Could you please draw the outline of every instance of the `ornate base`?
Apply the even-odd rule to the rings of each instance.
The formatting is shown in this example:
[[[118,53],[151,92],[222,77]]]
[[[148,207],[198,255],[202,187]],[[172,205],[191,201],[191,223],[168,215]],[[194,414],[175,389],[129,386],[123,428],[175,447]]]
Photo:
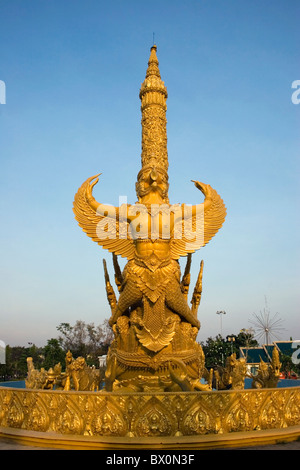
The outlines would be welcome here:
[[[232,448],[242,448],[254,446],[261,446],[282,443],[280,444],[299,440],[300,432],[300,426],[294,426],[289,428],[258,431],[240,432],[230,433],[217,435],[213,434],[198,436],[183,436],[155,438],[142,438],[91,436],[68,435],[39,432],[8,428],[0,428],[0,439],[8,440],[26,446],[33,446],[52,449],[79,450],[152,450],[160,449],[165,450],[202,450]]]
[[[139,448],[173,448],[194,449],[206,447],[255,445],[261,435],[262,442],[276,442],[276,440],[292,440],[300,436],[300,387],[233,391],[137,393],[60,391],[19,389],[0,387],[0,435],[22,442],[43,446],[60,447],[118,449]]]

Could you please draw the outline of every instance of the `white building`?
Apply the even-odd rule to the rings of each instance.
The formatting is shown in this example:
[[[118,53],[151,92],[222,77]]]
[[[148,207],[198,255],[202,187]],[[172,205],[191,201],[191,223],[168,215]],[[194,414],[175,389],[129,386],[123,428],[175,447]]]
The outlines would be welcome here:
[[[106,360],[107,356],[105,355],[101,355],[103,356],[98,356],[99,362],[99,367],[105,367],[106,365]]]

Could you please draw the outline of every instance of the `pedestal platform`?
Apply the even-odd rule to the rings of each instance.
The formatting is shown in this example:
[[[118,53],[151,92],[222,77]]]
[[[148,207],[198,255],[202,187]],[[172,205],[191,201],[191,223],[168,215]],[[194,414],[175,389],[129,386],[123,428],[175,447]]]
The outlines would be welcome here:
[[[0,387],[0,437],[24,444],[53,448],[76,449],[124,449],[128,450],[135,449],[203,449],[260,445],[297,440],[300,435],[300,387],[272,389],[230,391],[142,393],[94,392],[84,392],[19,389]]]

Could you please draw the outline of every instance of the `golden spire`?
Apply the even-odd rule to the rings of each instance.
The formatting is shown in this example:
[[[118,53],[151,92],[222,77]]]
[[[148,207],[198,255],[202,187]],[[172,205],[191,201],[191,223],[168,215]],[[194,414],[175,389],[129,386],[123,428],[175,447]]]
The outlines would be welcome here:
[[[161,79],[159,68],[159,64],[156,53],[158,47],[154,44],[151,48],[149,61],[145,79],[141,86],[140,92],[139,96],[141,100],[142,124],[142,155],[141,153],[142,170],[146,168],[155,168],[162,171],[167,175],[168,165],[166,121],[166,112],[167,108],[166,101],[168,96],[166,87]]]

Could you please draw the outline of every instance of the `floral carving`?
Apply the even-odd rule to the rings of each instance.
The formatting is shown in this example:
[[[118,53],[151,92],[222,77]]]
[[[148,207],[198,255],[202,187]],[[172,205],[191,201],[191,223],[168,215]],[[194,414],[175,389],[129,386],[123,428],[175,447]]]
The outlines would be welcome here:
[[[300,388],[246,390],[210,392],[145,392],[140,395],[120,392],[69,392],[65,391],[6,389],[0,387],[0,426],[44,432],[54,432],[62,434],[116,436],[175,436],[178,432],[183,435],[200,435],[208,433],[226,433],[259,429],[269,429],[300,425]]]

